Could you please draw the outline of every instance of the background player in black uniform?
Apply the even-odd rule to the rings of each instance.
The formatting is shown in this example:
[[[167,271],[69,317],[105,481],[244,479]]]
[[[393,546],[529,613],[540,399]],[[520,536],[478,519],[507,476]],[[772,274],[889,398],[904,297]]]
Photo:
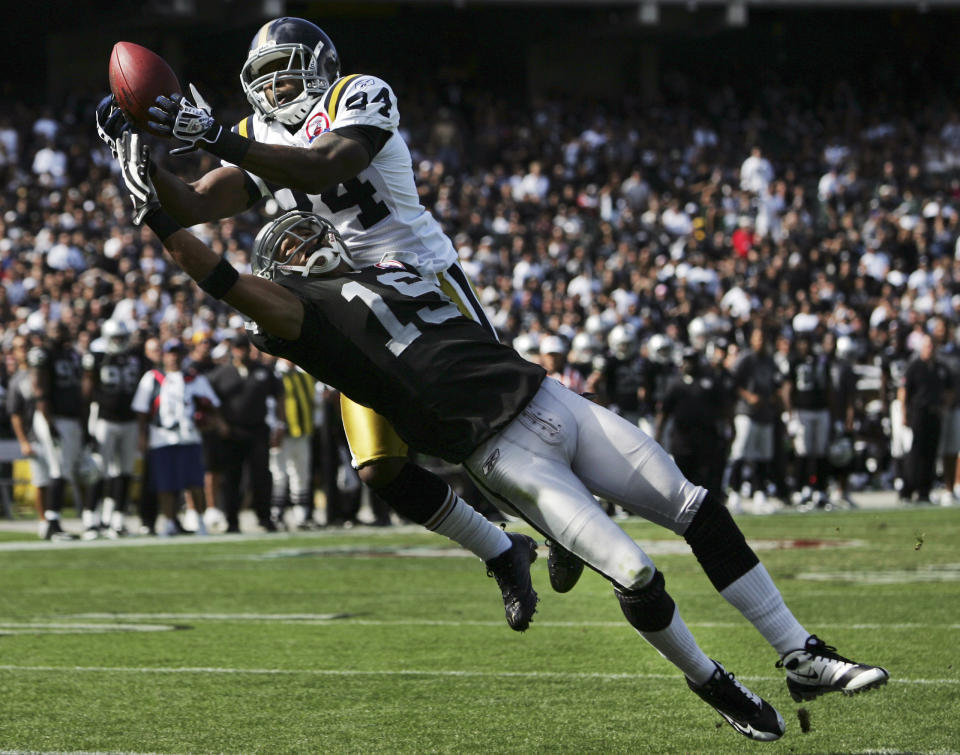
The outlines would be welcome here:
[[[827,453],[831,430],[831,380],[828,361],[824,354],[815,353],[812,342],[813,333],[797,334],[782,390],[784,409],[790,416],[788,427],[793,438],[796,461],[796,477],[802,493],[801,504],[825,505],[827,501]]]
[[[136,218],[153,228],[176,263],[209,293],[235,307],[257,323],[256,343],[264,350],[287,358],[384,415],[410,446],[464,466],[485,495],[513,508],[537,529],[556,540],[610,579],[627,621],[685,674],[688,685],[741,733],[755,739],[777,739],[784,733],[781,716],[705,655],[696,644],[664,588],[663,577],[643,550],[602,511],[592,494],[600,494],[686,537],[718,591],[747,617],[779,653],[794,698],[811,699],[827,691],[864,689],[886,683],[886,670],[847,661],[806,631],[794,617],[720,500],[685,479],[660,446],[632,424],[564,388],[463,315],[434,286],[397,258],[355,271],[347,265],[343,243],[331,225],[314,214],[295,211],[278,218],[259,233],[253,254],[255,275],[242,275],[163,212],[149,179],[148,158],[137,137],[126,134],[120,148],[122,173],[134,200]]]
[[[102,329],[104,352],[88,352],[83,358],[84,375],[83,382],[84,395],[91,404],[96,406],[96,416],[92,423],[92,435],[103,464],[104,490],[99,520],[103,533],[112,538],[125,533],[124,521],[137,452],[138,435],[137,418],[131,404],[141,377],[147,368],[143,358],[136,350],[130,348],[130,332],[127,324],[113,320],[107,320]]]
[[[682,353],[681,372],[667,385],[656,424],[658,442],[664,433],[666,426],[670,425],[668,449],[682,472],[689,480],[710,490],[720,490],[725,462],[724,452],[723,424],[725,420],[722,385],[717,375],[702,362],[698,351],[688,346]]]
[[[11,346],[16,368],[9,382],[6,399],[12,430],[19,443],[21,452],[29,461],[31,473],[31,482],[35,491],[35,508],[40,519],[39,536],[45,539],[73,539],[62,531],[59,519],[59,512],[53,512],[49,507],[50,462],[47,454],[53,452],[52,444],[40,442],[40,435],[49,434],[45,421],[38,417],[36,411],[38,389],[36,369],[46,357],[46,353],[39,348],[29,349],[26,336],[16,335]]]
[[[65,495],[65,484],[70,481],[79,505],[79,493],[76,473],[82,450],[83,438],[82,422],[88,416],[81,389],[82,369],[80,356],[72,346],[70,334],[65,324],[57,320],[48,324],[46,353],[36,368],[37,388],[37,409],[49,427],[51,450],[47,453],[50,464],[50,497],[48,510],[59,516],[63,506]],[[48,442],[42,437],[41,442]]]

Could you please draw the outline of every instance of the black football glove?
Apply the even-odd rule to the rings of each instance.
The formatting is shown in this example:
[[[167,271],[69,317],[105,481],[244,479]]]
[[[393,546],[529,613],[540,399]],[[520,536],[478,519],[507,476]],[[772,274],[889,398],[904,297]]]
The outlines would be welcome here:
[[[98,135],[110,149],[115,158],[119,156],[118,142],[123,132],[132,129],[132,125],[127,120],[112,94],[103,98],[96,107],[96,126]]]

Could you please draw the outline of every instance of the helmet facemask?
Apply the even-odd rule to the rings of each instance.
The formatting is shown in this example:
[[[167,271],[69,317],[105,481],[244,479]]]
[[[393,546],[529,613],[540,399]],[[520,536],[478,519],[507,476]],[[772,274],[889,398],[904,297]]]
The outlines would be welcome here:
[[[327,73],[318,69],[318,61],[330,55],[322,55],[323,42],[313,49],[304,44],[296,43],[270,44],[252,52],[241,71],[241,82],[249,103],[267,120],[276,120],[287,125],[298,126],[307,116],[332,83]],[[278,84],[293,81],[299,85],[299,93],[288,101],[280,103],[276,100]],[[265,91],[268,87],[272,89],[274,102],[270,101]],[[283,63],[279,70],[263,71],[267,67],[276,68],[278,63]],[[332,51],[334,65],[336,65],[336,52]]]
[[[339,234],[330,223],[314,213],[296,210],[286,213],[264,227],[255,240],[252,259],[252,270],[256,275],[273,280],[277,273],[298,274],[303,277],[320,275],[334,269],[343,261],[351,264],[345,244]]]

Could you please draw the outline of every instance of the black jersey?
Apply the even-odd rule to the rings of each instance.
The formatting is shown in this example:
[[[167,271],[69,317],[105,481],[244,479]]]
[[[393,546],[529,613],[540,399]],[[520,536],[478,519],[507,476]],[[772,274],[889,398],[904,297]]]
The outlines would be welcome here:
[[[103,419],[115,422],[127,422],[136,420],[136,414],[132,408],[132,401],[141,377],[146,370],[145,362],[141,356],[132,352],[125,351],[118,353],[97,352],[84,355],[83,368],[91,373],[93,380],[92,401],[98,404],[98,416]]]
[[[640,413],[642,408],[640,404],[639,391],[643,385],[642,358],[636,357],[626,360],[619,359],[615,356],[610,356],[605,363],[603,385],[607,400],[621,413]]]
[[[282,393],[282,385],[275,372],[264,364],[252,362],[247,364],[242,372],[232,363],[219,366],[207,374],[207,378],[221,402],[220,410],[224,419],[229,425],[244,429],[261,429],[267,426],[268,400],[272,398],[279,398]]]
[[[84,408],[81,384],[81,358],[73,348],[55,346],[47,351],[43,366],[38,368],[46,373],[41,381],[44,396],[50,403],[53,416],[80,419]]]
[[[394,261],[328,278],[279,276],[276,281],[299,297],[304,305],[304,319],[300,337],[291,342],[260,333],[251,337],[259,349],[291,360],[319,380],[340,390],[354,401],[373,409],[389,420],[402,439],[415,450],[455,462],[463,461],[478,445],[510,423],[537,391],[546,374],[542,368],[521,358],[514,350],[495,341],[483,327],[462,315],[454,304],[407,265]]]
[[[828,362],[823,358],[813,354],[805,356],[799,356],[791,359],[788,378],[790,382],[792,408],[808,410],[820,410],[829,408],[831,379]]]

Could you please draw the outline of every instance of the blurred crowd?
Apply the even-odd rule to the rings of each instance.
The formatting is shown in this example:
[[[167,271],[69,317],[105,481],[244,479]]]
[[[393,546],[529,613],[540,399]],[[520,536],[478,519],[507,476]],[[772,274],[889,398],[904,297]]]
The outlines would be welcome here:
[[[745,97],[730,87],[705,86],[680,75],[664,77],[662,96],[655,104],[625,99],[612,106],[566,100],[536,100],[523,106],[459,86],[416,87],[394,82],[422,202],[443,223],[502,338],[576,390],[591,394],[659,437],[678,460],[702,458],[707,437],[716,463],[709,469],[684,469],[694,480],[725,489],[734,508],[749,499],[761,511],[770,495],[802,507],[848,505],[857,489],[896,489],[905,500],[952,502],[960,440],[960,362],[956,324],[960,310],[960,113],[943,97],[916,107],[865,94],[842,79],[821,92],[768,80]],[[0,115],[0,311],[5,387],[19,367],[12,345],[19,335],[41,348],[55,322],[82,361],[112,321],[129,329],[129,348],[141,354],[148,341],[182,343],[185,357],[212,370],[232,363],[231,344],[244,333],[240,316],[209,298],[167,262],[149,230],[134,228],[110,154],[94,133],[93,98],[77,97],[47,112],[6,104]],[[193,229],[240,270],[249,269],[249,251],[258,228],[278,208],[269,201],[229,221]],[[334,432],[328,432],[324,488],[355,489]],[[158,142],[154,156],[185,177],[196,176],[216,165],[209,156],[170,157]],[[214,104],[222,118],[244,116],[239,90],[233,103]],[[246,359],[276,374],[276,365],[252,349]],[[277,516],[255,500],[262,526]],[[691,413],[694,400],[708,409]]]

